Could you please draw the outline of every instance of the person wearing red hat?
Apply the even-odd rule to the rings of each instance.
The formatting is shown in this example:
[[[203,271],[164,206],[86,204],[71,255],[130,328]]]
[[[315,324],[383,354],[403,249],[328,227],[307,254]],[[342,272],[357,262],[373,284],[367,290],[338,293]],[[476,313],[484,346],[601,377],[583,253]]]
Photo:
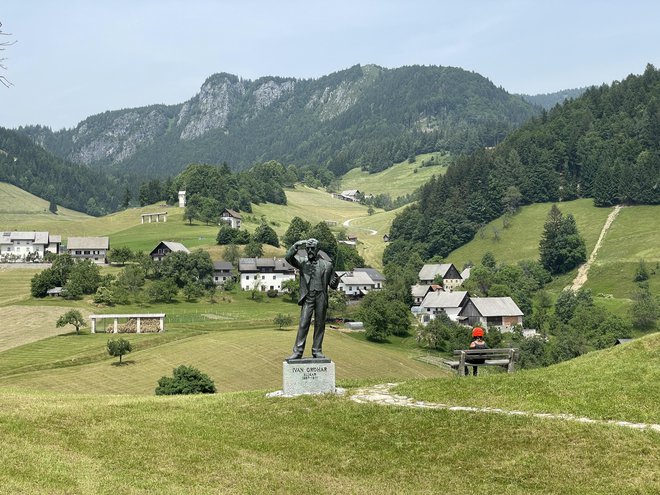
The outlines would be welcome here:
[[[488,347],[484,339],[484,330],[480,327],[475,327],[472,332],[472,341],[469,346],[470,349],[487,349]],[[478,358],[468,359],[468,362],[473,365],[473,376],[477,376],[478,372],[478,368],[475,364],[483,364],[484,360]],[[469,370],[467,366],[465,368],[465,376],[469,375]]]

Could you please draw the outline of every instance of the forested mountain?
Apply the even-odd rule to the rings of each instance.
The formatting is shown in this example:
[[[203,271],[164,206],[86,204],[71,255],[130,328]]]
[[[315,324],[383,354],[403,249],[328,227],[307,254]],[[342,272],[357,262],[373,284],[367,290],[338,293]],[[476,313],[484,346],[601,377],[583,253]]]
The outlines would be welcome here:
[[[565,200],[592,196],[597,207],[619,203],[660,204],[660,71],[649,65],[642,76],[630,76],[623,81],[588,89],[583,95],[535,118],[510,135],[492,151],[483,150],[459,158],[449,168],[445,176],[434,179],[421,188],[419,203],[408,208],[394,220],[391,232],[392,243],[386,249],[384,261],[402,260],[412,252],[418,252],[424,259],[437,255],[443,257],[472,238],[480,226],[508,211],[513,213],[520,204]]]
[[[245,169],[255,163],[276,160],[285,164],[325,166],[338,176],[356,165],[375,172],[417,153],[439,150],[464,153],[495,145],[509,132],[539,112],[537,108],[497,87],[480,75],[457,68],[432,66],[413,66],[394,69],[357,65],[349,69],[316,79],[305,80],[271,77],[250,81],[225,73],[213,75],[204,82],[199,93],[182,105],[166,106],[162,105],[108,112],[88,118],[73,129],[55,132],[39,126],[18,129],[54,153],[78,163],[158,176],[174,175],[190,163],[229,163],[233,169]]]
[[[569,89],[551,93],[532,95],[521,94],[520,96],[525,100],[532,104],[548,110],[552,109],[555,105],[564,103],[565,100],[578,98],[589,88],[583,87],[579,88]]]
[[[52,154],[17,132],[0,127],[0,181],[7,182],[42,198],[71,209],[97,215],[116,210],[121,196],[125,193],[125,183],[110,176],[102,170],[93,170],[86,166],[69,162]]]

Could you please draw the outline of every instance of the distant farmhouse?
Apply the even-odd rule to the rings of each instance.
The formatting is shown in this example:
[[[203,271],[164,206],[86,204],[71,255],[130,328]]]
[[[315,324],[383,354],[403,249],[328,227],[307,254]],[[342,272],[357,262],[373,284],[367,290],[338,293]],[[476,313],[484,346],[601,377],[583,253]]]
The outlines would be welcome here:
[[[490,327],[497,327],[502,331],[511,331],[514,326],[522,324],[523,313],[516,304],[511,297],[485,297],[481,298],[475,297],[469,299],[459,314],[459,318],[466,324],[472,326],[481,326],[486,329]]]
[[[228,281],[232,279],[233,275],[233,267],[230,262],[222,261],[216,261],[213,263],[214,269],[213,281],[216,285],[223,286]]]
[[[164,257],[173,252],[184,252],[189,254],[190,252],[184,245],[178,242],[168,241],[161,241],[150,253],[150,257],[155,261],[162,261]]]
[[[89,259],[97,263],[107,263],[107,253],[109,250],[109,237],[69,237],[67,240],[67,253],[73,258],[77,260]]]
[[[333,194],[333,197],[346,201],[353,202],[359,202],[360,191],[356,189],[357,190],[346,190],[341,192],[337,194]]]
[[[251,290],[257,287],[260,291],[275,290],[282,292],[282,285],[285,281],[295,279],[295,269],[287,262],[282,258],[239,258],[240,286],[242,290]]]
[[[439,285],[428,285],[416,284],[411,287],[411,293],[413,300],[414,305],[420,305],[429,292],[433,292],[437,290],[442,291],[442,287]]]
[[[241,221],[242,219],[240,213],[230,209],[225,208],[220,217],[220,221],[228,223],[233,229],[240,229],[241,225]]]
[[[53,236],[46,232],[33,232],[0,232],[0,260],[5,261],[32,261],[42,259],[47,253],[60,254],[61,236]]]
[[[450,264],[425,264],[420,271],[418,277],[421,285],[429,285],[433,284],[437,277],[442,278],[442,286],[445,291],[451,291],[462,284],[463,280],[460,273],[453,264],[449,263]]]
[[[469,299],[468,293],[464,291],[447,292],[443,291],[436,291],[427,293],[419,307],[419,314],[424,324],[435,318],[439,313],[444,312],[452,321],[459,321],[459,314]]]
[[[375,289],[375,282],[364,272],[337,271],[338,275],[343,276],[337,288],[341,292],[350,297],[360,297],[365,295],[370,291]]]
[[[382,273],[377,270],[373,268],[354,268],[353,272],[363,272],[367,274],[371,279],[374,283],[374,289],[378,290],[383,288],[385,281],[385,277]]]

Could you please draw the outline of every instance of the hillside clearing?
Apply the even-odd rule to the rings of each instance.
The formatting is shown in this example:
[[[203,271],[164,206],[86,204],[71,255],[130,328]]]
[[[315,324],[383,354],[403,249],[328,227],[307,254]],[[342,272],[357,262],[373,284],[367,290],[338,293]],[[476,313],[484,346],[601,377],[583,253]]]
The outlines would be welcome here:
[[[389,194],[393,200],[400,196],[404,196],[413,192],[426,182],[434,175],[444,175],[450,162],[450,156],[439,153],[416,155],[414,163],[406,161],[398,163],[380,172],[371,174],[358,168],[350,169],[340,180],[340,190],[347,190],[356,189],[366,194],[376,195],[381,194]],[[434,165],[428,165],[432,158]],[[423,161],[425,165],[421,166]]]

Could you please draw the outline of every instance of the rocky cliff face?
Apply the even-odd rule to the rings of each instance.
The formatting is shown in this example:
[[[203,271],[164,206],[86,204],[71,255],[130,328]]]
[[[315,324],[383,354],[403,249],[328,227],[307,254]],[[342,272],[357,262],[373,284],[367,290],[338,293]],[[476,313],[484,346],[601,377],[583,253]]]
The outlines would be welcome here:
[[[97,162],[121,162],[134,154],[140,146],[151,144],[157,136],[162,135],[168,129],[168,119],[163,113],[153,109],[144,115],[137,111],[128,111],[124,113],[119,113],[105,128],[100,130],[89,121],[83,121],[72,133],[71,139],[74,149],[69,158],[73,161],[78,163],[91,164]]]

